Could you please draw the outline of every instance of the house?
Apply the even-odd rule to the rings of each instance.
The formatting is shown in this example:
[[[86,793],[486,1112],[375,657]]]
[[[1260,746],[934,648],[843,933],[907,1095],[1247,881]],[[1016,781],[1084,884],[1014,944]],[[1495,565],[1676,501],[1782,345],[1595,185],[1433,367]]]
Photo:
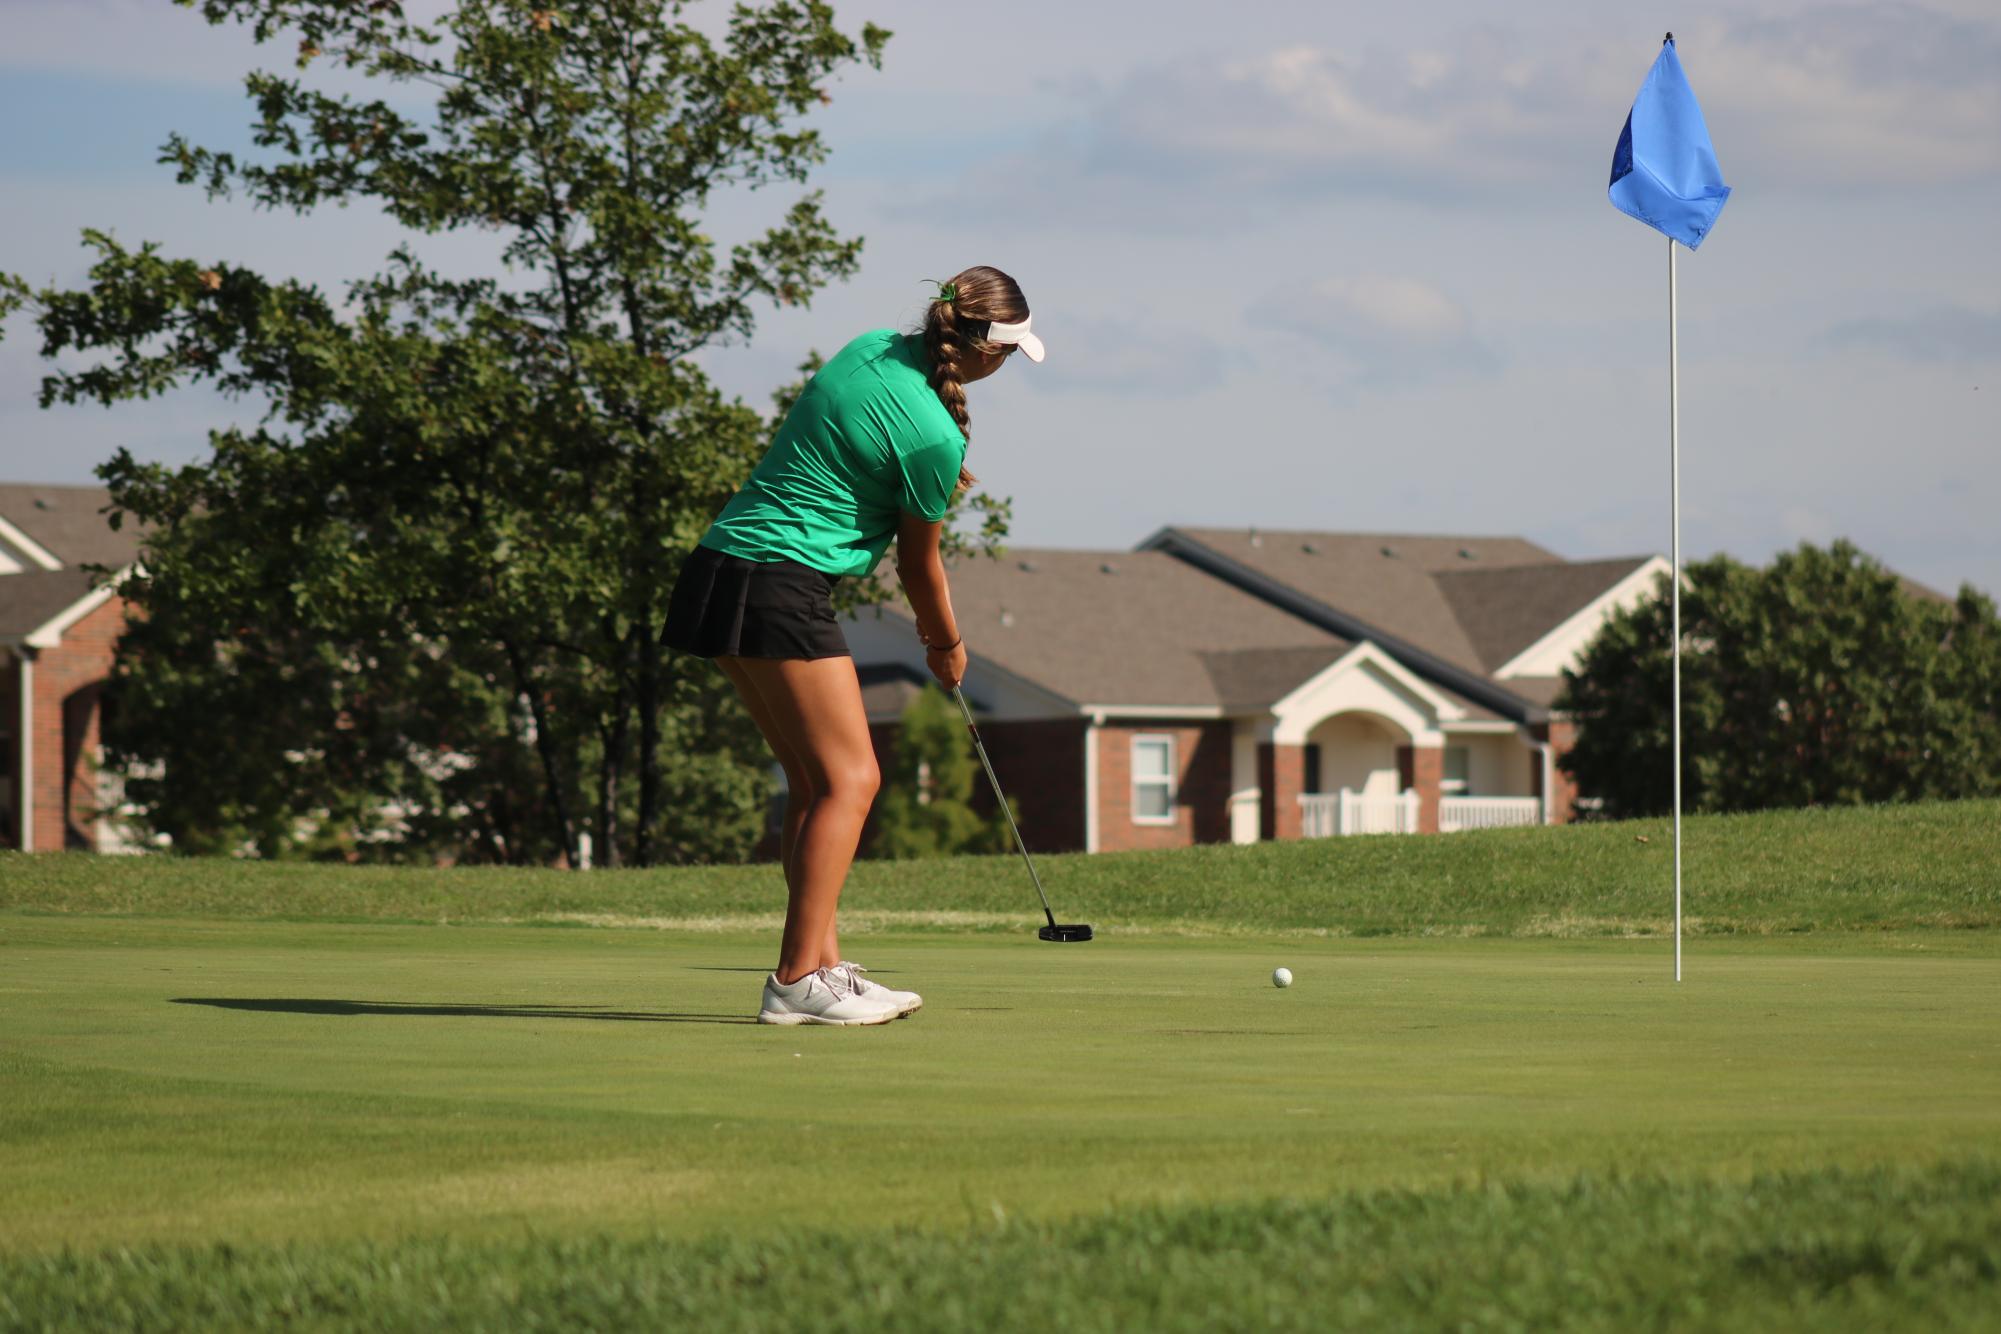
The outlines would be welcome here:
[[[1001,780],[1020,808],[1024,836],[1037,850],[1114,850],[1379,832],[1424,833],[1571,819],[1577,796],[1554,762],[1572,741],[1572,725],[1551,710],[1561,677],[1612,610],[1642,601],[1670,566],[1657,555],[1573,563],[1523,538],[1375,535],[1166,527],[1130,551],[1024,550],[958,561],[950,573],[954,609],[970,655],[966,692]],[[846,627],[879,751],[890,751],[903,702],[929,678],[907,605],[896,603],[852,614]]]
[[[103,689],[128,609],[112,587],[83,567],[97,564],[122,573],[137,559],[139,540],[132,530],[112,531],[103,515],[110,496],[102,487],[0,485],[0,847],[37,851],[72,849],[123,851],[125,843],[107,813],[117,807],[116,784],[100,773]]]
[[[1025,550],[957,562],[951,591],[972,662],[965,690],[1031,846],[1041,850],[1105,850],[1377,832],[1428,832],[1570,819],[1576,797],[1554,762],[1571,741],[1571,724],[1551,712],[1560,677],[1612,610],[1644,599],[1668,566],[1659,556],[1572,562],[1526,540],[1165,527],[1131,551]],[[0,847],[125,851],[115,819],[118,781],[100,770],[105,685],[128,606],[88,565],[123,573],[138,559],[139,537],[109,528],[104,488],[0,485]],[[929,677],[908,609],[895,603],[854,614],[846,626],[878,752],[888,758],[904,703]]]

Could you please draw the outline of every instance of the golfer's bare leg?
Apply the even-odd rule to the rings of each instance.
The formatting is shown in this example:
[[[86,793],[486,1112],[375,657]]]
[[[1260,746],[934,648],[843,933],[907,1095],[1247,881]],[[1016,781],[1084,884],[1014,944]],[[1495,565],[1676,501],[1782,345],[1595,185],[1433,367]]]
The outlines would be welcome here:
[[[715,659],[736,688],[753,720],[786,775],[787,785],[786,805],[781,826],[780,863],[789,891],[794,879],[794,857],[799,831],[811,803],[812,787],[804,763],[786,741],[765,701],[738,658],[726,657]]]
[[[787,742],[772,713],[750,676],[735,658],[717,658],[718,663],[735,685],[747,709],[786,775],[787,797],[781,828],[780,863],[790,895],[797,882],[796,852],[799,833],[811,804],[813,792],[810,776],[804,763]],[[820,966],[830,966],[840,961],[837,925],[830,921]]]
[[[880,780],[852,659],[843,656],[811,660],[731,659],[748,678],[783,741],[801,763],[812,794],[788,863],[789,904],[777,976],[786,983],[839,960],[835,918],[840,893]]]

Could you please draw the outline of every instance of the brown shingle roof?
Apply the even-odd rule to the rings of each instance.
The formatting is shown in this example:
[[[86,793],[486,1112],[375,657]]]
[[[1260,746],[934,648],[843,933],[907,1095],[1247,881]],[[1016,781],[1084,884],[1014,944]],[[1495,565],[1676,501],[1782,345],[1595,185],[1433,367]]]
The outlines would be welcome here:
[[[1166,554],[1017,548],[998,560],[976,557],[955,562],[949,573],[954,611],[968,650],[1077,704],[1179,707],[1217,706],[1226,702],[1210,660],[1219,652],[1244,656],[1247,650],[1307,650],[1254,668],[1224,669],[1223,682],[1234,691],[1252,680],[1255,694],[1297,667],[1299,675],[1270,696],[1276,698],[1346,650],[1348,642]]]
[[[0,484],[0,515],[70,569],[83,564],[101,564],[115,571],[136,559],[140,541],[135,521],[128,515],[121,530],[112,531],[103,510],[111,503],[108,489],[100,486],[68,486],[25,484]]]
[[[1502,683],[1513,693],[1544,709],[1551,707],[1562,688],[1563,680],[1560,676],[1550,677],[1510,677]]]
[[[1177,527],[1170,530],[1260,574],[1416,646],[1458,667],[1485,675],[1486,669],[1480,654],[1433,576],[1440,571],[1561,562],[1560,557],[1522,538],[1389,534],[1363,534]]]
[[[1294,648],[1239,649],[1202,652],[1200,656],[1209,673],[1219,701],[1227,707],[1260,707],[1272,704],[1337,660],[1352,647],[1348,641],[1336,639],[1332,644]]]
[[[19,638],[31,633],[91,592],[95,580],[88,572],[75,569],[48,571],[36,569],[0,577],[0,638]]]
[[[1630,557],[1577,563],[1549,562],[1499,568],[1448,569],[1432,576],[1487,672],[1492,673],[1646,563],[1651,557]]]

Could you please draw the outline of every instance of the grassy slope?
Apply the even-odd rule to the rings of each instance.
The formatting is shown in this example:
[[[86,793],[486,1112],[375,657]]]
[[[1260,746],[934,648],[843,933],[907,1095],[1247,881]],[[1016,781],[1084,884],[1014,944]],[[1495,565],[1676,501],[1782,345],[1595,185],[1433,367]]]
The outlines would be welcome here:
[[[1664,821],[1407,838],[1344,839],[1117,855],[1050,857],[1039,862],[1060,916],[1115,930],[1212,933],[1292,931],[1358,935],[1446,933],[1542,936],[1657,934],[1669,927],[1671,846]],[[544,870],[367,868],[146,858],[114,863],[63,856],[0,855],[0,911],[438,922],[635,922],[687,928],[744,929],[774,926],[783,899],[770,866],[571,873]],[[1702,817],[1687,822],[1688,927],[1693,934],[1940,927],[2001,928],[2001,801]],[[990,857],[857,865],[843,906],[849,929],[1017,930],[1036,910],[1019,859]]]
[[[1114,930],[1090,947],[937,929],[940,901],[989,925],[1019,921],[1020,866],[996,859],[861,868],[852,902],[880,915],[861,957],[931,998],[923,1015],[885,1031],[804,1033],[743,1025],[771,939],[740,929],[772,899],[770,869],[602,874],[404,871],[86,858],[0,859],[0,1328],[297,1324],[622,1326],[693,1317],[705,1327],[777,1328],[818,1302],[829,1327],[1307,1325],[1981,1327],[2001,1300],[2001,934],[1913,927],[1996,925],[1999,804],[1692,821],[1691,912],[1710,931],[1677,989],[1658,940],[1315,939],[1316,935],[1587,935],[1660,929],[1666,845],[1658,830],[1629,826],[1050,860],[1059,906]],[[549,932],[395,924],[397,921],[702,919],[708,931]],[[1263,983],[1278,961],[1300,974],[1285,993]]]
[[[242,1249],[150,1248],[89,1257],[0,1258],[0,1328],[359,1327],[376,1329],[615,1328],[872,1331],[886,1328],[1124,1330],[1443,1328],[1482,1330],[1717,1328],[1773,1330],[1991,1329],[2001,1272],[2001,1168],[1958,1171],[1813,1173],[1738,1184],[1587,1177],[1562,1185],[1357,1194],[1329,1200],[1139,1210],[1058,1224],[1008,1220],[944,1231],[844,1234],[823,1230],[691,1243],[663,1237],[572,1236]]]
[[[747,1025],[769,941],[731,935],[13,918],[0,933],[7,1029],[0,1050],[1,1251],[170,1239],[315,1240],[426,1229],[499,1234],[525,1227],[648,1227],[688,1235],[773,1229],[801,1204],[884,1222],[946,1227],[992,1209],[1046,1219],[1138,1202],[1171,1204],[1634,1168],[1719,1175],[2001,1153],[2001,941],[1983,933],[1710,942],[1695,956],[1690,984],[1673,987],[1659,943],[1112,938],[1078,949],[996,937],[882,936],[863,959],[927,993],[926,1011],[885,1031],[782,1030]],[[1282,960],[1300,980],[1281,992],[1266,977]]]

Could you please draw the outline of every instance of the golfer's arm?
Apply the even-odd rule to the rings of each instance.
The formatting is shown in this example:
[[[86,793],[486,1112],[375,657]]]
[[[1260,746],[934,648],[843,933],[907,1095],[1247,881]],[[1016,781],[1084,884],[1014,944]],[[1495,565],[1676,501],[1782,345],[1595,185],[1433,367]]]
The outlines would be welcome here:
[[[960,638],[952,608],[940,550],[943,521],[929,521],[905,511],[901,516],[896,545],[896,566],[899,578],[916,619],[920,635],[931,645],[949,645]]]

